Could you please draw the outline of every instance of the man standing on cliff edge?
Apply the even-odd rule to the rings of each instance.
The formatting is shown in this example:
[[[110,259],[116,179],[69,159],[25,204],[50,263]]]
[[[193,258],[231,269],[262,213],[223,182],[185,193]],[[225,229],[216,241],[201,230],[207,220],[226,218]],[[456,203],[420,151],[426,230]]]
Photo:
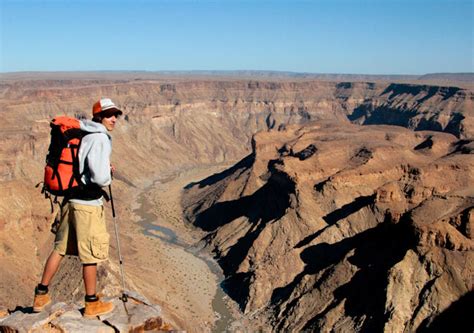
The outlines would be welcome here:
[[[109,235],[107,231],[103,203],[103,187],[111,183],[111,171],[110,158],[112,147],[109,132],[113,130],[118,119],[122,113],[110,99],[102,98],[94,104],[92,109],[93,119],[81,121],[81,129],[89,133],[82,138],[78,154],[79,162],[79,169],[82,185],[65,197],[61,213],[60,225],[54,243],[54,248],[46,262],[40,285],[36,286],[33,308],[33,312],[40,312],[52,301],[49,295],[48,285],[57,271],[64,255],[78,255],[81,263],[85,288],[85,304],[84,317],[93,317],[111,312],[114,307],[112,303],[101,301],[96,294],[97,272],[97,263],[108,259]]]

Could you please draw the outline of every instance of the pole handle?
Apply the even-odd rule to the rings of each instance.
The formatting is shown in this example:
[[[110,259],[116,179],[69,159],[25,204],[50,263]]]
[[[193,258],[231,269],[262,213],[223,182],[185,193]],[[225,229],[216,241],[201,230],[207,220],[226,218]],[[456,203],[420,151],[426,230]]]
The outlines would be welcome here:
[[[116,217],[114,205],[114,202],[112,193],[111,184],[109,184],[109,195],[111,203],[112,213],[114,219]]]

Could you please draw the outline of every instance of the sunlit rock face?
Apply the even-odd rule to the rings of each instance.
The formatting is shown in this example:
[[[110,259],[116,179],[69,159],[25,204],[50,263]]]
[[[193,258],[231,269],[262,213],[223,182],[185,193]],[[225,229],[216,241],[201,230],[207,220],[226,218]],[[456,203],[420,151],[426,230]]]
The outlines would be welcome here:
[[[471,140],[460,140],[451,134],[427,131],[414,132],[400,127],[386,126],[362,126],[320,121],[303,125],[288,126],[285,130],[261,132],[254,136],[252,153],[229,170],[189,186],[183,200],[186,217],[196,225],[209,232],[206,242],[216,255],[227,277],[226,288],[245,313],[277,331],[413,331],[444,324],[439,318],[463,308],[472,287],[474,244],[472,230],[474,223],[474,146]]]

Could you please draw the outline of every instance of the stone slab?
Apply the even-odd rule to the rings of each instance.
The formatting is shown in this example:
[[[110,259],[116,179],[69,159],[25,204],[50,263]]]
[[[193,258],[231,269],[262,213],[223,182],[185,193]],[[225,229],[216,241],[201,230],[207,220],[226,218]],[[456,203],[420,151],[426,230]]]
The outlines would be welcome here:
[[[161,311],[157,310],[154,306],[150,306],[133,300],[129,297],[129,301],[125,303],[118,299],[114,299],[112,300],[115,306],[114,311],[110,314],[99,317],[105,322],[106,322],[121,332],[137,331],[144,330],[157,330],[161,328],[163,324],[163,321],[161,317]]]

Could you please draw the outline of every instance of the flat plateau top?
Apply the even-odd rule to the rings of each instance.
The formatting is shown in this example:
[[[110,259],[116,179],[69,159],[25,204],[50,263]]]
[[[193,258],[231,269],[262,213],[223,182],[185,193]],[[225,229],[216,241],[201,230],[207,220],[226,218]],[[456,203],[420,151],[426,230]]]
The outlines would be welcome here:
[[[138,71],[83,71],[78,72],[22,72],[0,73],[0,80],[4,82],[38,80],[79,80],[130,81],[157,81],[162,82],[199,81],[241,81],[248,80],[282,82],[306,82],[310,81],[347,82],[366,82],[422,84],[442,86],[455,86],[470,89],[474,89],[474,73],[448,73],[419,75],[374,75],[352,74],[323,74],[255,71],[194,71],[182,72],[162,71],[158,72]]]

